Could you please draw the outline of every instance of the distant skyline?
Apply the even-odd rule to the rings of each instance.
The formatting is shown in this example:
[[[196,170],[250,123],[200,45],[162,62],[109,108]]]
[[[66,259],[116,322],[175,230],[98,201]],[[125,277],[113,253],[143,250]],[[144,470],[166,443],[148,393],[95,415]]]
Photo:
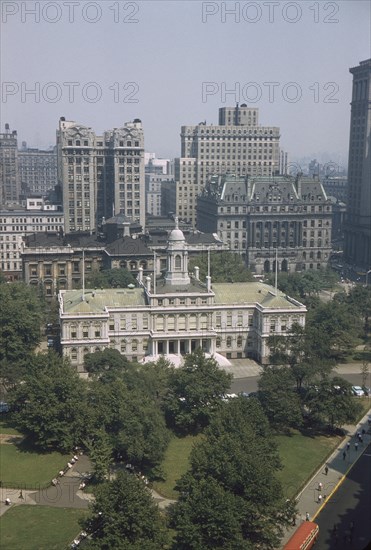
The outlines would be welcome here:
[[[347,165],[352,79],[348,69],[370,57],[370,3],[361,1],[313,2],[206,2],[198,1],[169,2],[152,0],[131,2],[109,0],[93,2],[1,2],[1,132],[6,122],[18,132],[19,146],[23,140],[31,147],[47,148],[55,143],[55,134],[60,116],[91,127],[98,133],[136,118],[142,119],[145,137],[145,149],[163,158],[180,156],[180,127],[205,121],[218,124],[218,108],[239,102],[258,107],[260,125],[280,126],[282,147],[292,160],[306,157],[330,160]]]

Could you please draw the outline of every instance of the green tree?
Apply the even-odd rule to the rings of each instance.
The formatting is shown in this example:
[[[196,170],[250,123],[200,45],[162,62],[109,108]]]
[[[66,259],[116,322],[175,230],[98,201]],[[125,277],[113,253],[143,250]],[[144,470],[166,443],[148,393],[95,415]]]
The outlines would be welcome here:
[[[27,373],[23,376],[23,383],[16,387],[10,395],[11,402],[18,411],[14,417],[16,424],[21,430],[31,437],[33,443],[42,449],[53,448],[63,451],[70,451],[76,445],[80,445],[85,436],[87,427],[86,384],[71,367],[68,362],[62,359],[54,353],[49,351],[48,355],[40,354],[29,356]]]
[[[110,470],[110,466],[113,460],[112,458],[113,450],[108,435],[102,430],[96,432],[93,439],[87,441],[87,447],[89,452],[89,456],[94,468],[94,479],[98,484],[108,479]]]
[[[314,323],[307,322],[305,328],[297,323],[292,324],[287,336],[277,335],[273,335],[269,336],[267,342],[270,349],[270,365],[288,365],[296,382],[297,389],[300,390],[304,383],[308,383],[315,378],[319,374],[324,375],[329,374],[334,366],[334,362],[331,360],[330,353],[331,348],[328,334],[322,333],[322,329]]]
[[[210,274],[213,282],[245,282],[254,281],[252,274],[246,267],[240,255],[225,251],[226,252],[214,252],[210,253]],[[206,278],[208,271],[208,257],[205,253],[204,255],[193,258],[189,261],[190,270],[194,270],[195,265],[200,268],[200,279],[203,280]]]
[[[322,305],[308,313],[308,324],[312,327],[316,327],[318,332],[322,335],[322,340],[326,341],[330,356],[336,360],[344,359],[357,343],[362,331],[362,326],[361,319],[358,313],[351,308],[345,303],[341,303],[335,300]],[[322,342],[319,339],[318,343]]]
[[[118,376],[110,380],[100,378],[89,383],[88,403],[92,420],[92,426],[89,431],[93,435],[97,433],[102,429],[108,434],[111,445],[117,457],[121,457],[141,469],[151,468],[160,462],[167,447],[169,438],[163,414],[155,401],[139,391],[129,390],[122,379]]]
[[[268,422],[257,399],[248,399],[238,398],[227,403],[216,412],[204,434],[204,439],[194,447],[190,459],[190,469],[178,483],[181,494],[179,500],[171,510],[171,524],[177,531],[176,548],[195,550],[211,548],[245,549],[262,548],[272,549],[277,547],[284,528],[292,518],[295,506],[284,498],[282,488],[276,476],[280,463],[276,447],[272,440]],[[224,509],[222,503],[224,499],[225,505]]]
[[[151,400],[155,400],[159,407],[163,408],[168,393],[169,379],[171,373],[174,369],[169,361],[162,355],[155,363],[151,362],[139,365],[140,364],[132,365],[132,368],[126,370],[123,376],[126,384],[129,390],[137,390],[148,396]]]
[[[290,368],[284,367],[265,367],[260,378],[258,383],[259,391],[259,400],[268,419],[269,419],[271,426],[278,430],[284,430],[290,427],[299,427],[302,423],[302,416],[301,401],[295,386],[295,379]]]
[[[367,336],[369,328],[369,320],[371,309],[371,286],[364,287],[360,285],[356,285],[356,286],[352,288],[348,294],[344,293],[339,293],[335,295],[334,300],[340,303],[345,304],[349,307],[349,309],[363,321],[365,335]]]
[[[106,348],[103,350],[97,351],[93,353],[86,354],[84,358],[84,367],[87,372],[94,377],[102,377],[109,380],[114,379],[125,371],[132,368],[132,365],[117,349]]]
[[[132,273],[125,269],[119,268],[121,269],[112,269],[100,271],[93,271],[87,276],[86,281],[86,288],[96,288],[100,287],[105,288],[124,288],[131,284],[136,285],[136,280]]]
[[[1,321],[0,324],[0,376],[6,386],[11,386],[22,378],[25,366],[27,366],[29,354],[34,350],[39,343],[41,338],[40,328],[42,321],[42,311],[41,304],[34,290],[28,286],[22,283],[2,283],[0,287]]]
[[[182,433],[196,433],[207,426],[215,410],[221,406],[221,396],[230,388],[231,376],[221,369],[213,358],[207,358],[200,348],[191,354],[186,355],[183,366],[170,372],[169,379],[169,392],[165,404],[166,415],[170,426]]]
[[[83,526],[91,536],[86,545],[89,549],[109,550],[113,549],[126,550],[157,550],[167,547],[168,535],[164,519],[144,483],[133,475],[125,472],[119,472],[116,479],[99,486],[96,491],[96,500],[91,506],[89,518],[83,521]]]
[[[345,424],[355,422],[359,413],[361,412],[362,408],[361,404],[353,396],[351,390],[351,384],[347,381],[339,377],[330,378],[326,377],[316,385],[309,388],[305,401],[307,409],[309,412],[312,422],[316,422],[322,425],[327,425],[333,430],[341,427]]]

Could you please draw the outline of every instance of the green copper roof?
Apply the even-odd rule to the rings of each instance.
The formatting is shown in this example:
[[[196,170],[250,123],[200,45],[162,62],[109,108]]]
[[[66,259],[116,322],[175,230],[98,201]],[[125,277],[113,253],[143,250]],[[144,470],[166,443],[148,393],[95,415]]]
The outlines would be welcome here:
[[[94,313],[105,312],[105,307],[126,307],[141,306],[145,305],[145,301],[143,289],[139,288],[129,289],[111,289],[89,290],[85,291],[85,299],[82,301],[82,290],[67,291],[63,295],[63,301],[64,313]]]
[[[297,308],[301,306],[287,298],[282,292],[277,291],[277,296],[273,287],[259,282],[252,282],[250,283],[212,283],[212,289],[215,294],[215,304],[225,305],[232,304],[254,304],[258,303],[264,307],[273,308]]]

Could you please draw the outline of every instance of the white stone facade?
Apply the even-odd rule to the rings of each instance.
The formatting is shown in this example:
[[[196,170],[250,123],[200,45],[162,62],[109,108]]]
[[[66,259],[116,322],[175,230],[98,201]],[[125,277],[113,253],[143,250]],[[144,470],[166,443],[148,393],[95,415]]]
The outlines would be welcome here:
[[[183,355],[199,348],[210,354],[218,353],[228,358],[250,357],[266,364],[270,352],[265,341],[271,333],[286,335],[293,323],[305,324],[305,306],[262,283],[220,283],[212,285],[210,276],[203,284],[198,277],[198,268],[192,278],[187,275],[187,249],[183,233],[177,228],[169,235],[168,266],[165,278],[157,279],[155,285],[149,276],[144,280],[140,270],[137,288],[92,290],[61,291],[59,296],[60,306],[61,344],[63,353],[79,371],[83,370],[84,355],[108,347],[116,349],[132,360],[141,360],[148,356],[155,358],[161,355]]]

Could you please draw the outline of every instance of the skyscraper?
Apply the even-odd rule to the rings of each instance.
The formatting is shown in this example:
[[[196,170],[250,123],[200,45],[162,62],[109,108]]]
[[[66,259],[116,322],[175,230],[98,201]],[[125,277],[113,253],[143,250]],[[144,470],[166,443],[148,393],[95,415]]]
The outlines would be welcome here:
[[[104,132],[103,136],[97,136],[92,129],[71,121],[66,121],[62,116],[57,134],[58,170],[58,180],[61,185],[63,194],[63,207],[65,214],[65,229],[67,233],[75,231],[94,231],[102,220],[118,214],[123,214],[145,227],[145,188],[144,165],[144,138],[141,121],[137,118],[132,122],[125,123],[123,127]]]
[[[9,124],[5,124],[5,132],[0,134],[0,204],[6,205],[7,204],[19,202],[20,189],[20,185],[18,161],[18,154],[17,131],[10,131]]]
[[[367,270],[371,268],[371,59],[360,62],[358,66],[349,69],[353,76],[350,130],[348,174],[348,187],[347,210],[345,229],[344,256],[347,262]]]
[[[258,108],[249,108],[244,104],[234,107],[224,107],[219,109],[219,125],[206,125],[206,121],[194,126],[181,126],[181,157],[175,160],[175,180],[177,184],[176,210],[179,217],[191,221],[195,226],[196,218],[196,198],[212,175],[222,175],[228,173],[238,176],[253,175],[270,176],[279,172],[280,160],[280,153],[279,144],[280,132],[278,127],[267,127],[258,125]]]
[[[31,195],[33,194],[46,195],[49,191],[53,190],[57,183],[57,159],[56,148],[46,150],[42,150],[35,148],[28,148],[26,143],[22,142],[22,148],[18,151],[19,167],[19,174],[22,190]]]

